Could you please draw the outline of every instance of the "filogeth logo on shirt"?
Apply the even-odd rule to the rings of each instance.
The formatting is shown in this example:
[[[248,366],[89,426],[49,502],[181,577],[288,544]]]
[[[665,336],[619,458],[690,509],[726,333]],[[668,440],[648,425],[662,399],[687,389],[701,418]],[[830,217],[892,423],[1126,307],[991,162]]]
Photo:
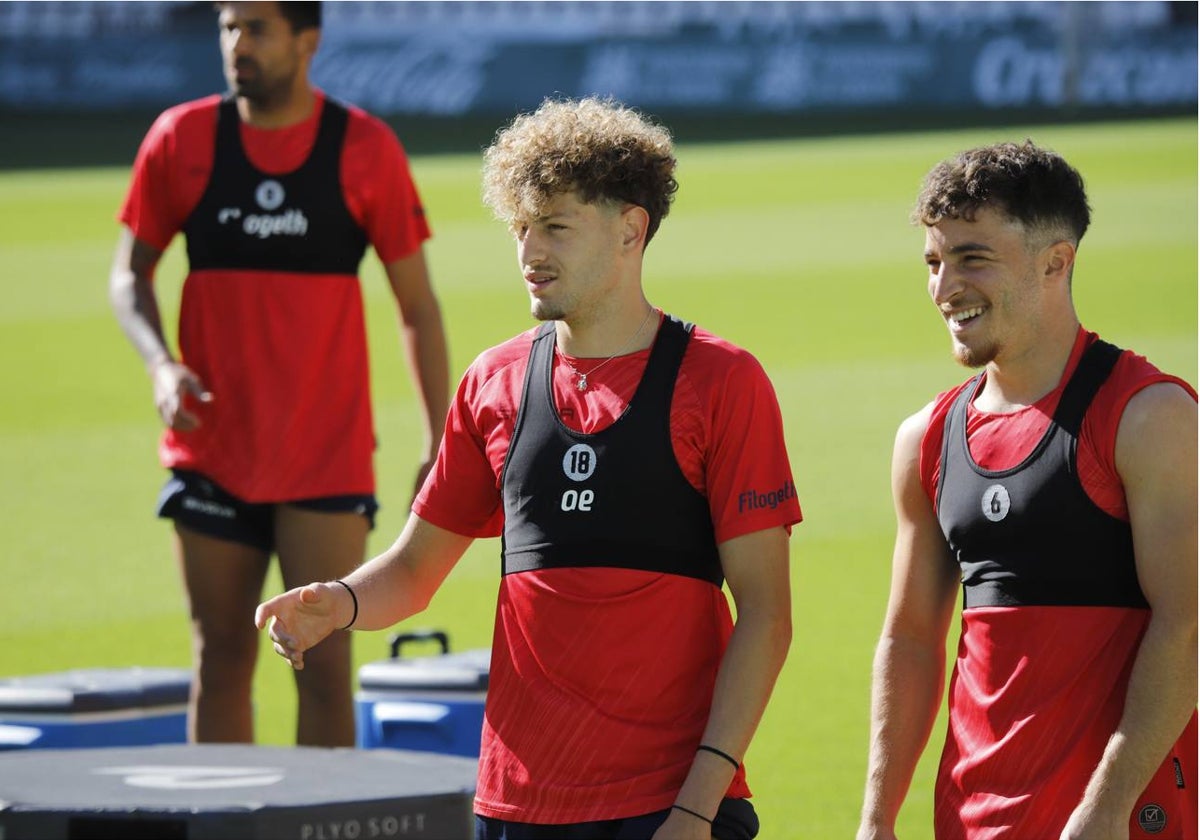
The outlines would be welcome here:
[[[762,509],[776,509],[779,505],[796,496],[796,491],[792,481],[788,480],[782,486],[764,492],[756,489],[748,489],[738,495],[738,513]]]
[[[218,223],[223,225],[240,220],[243,233],[263,240],[277,235],[288,236],[306,236],[309,224],[304,212],[297,208],[291,208],[279,213],[272,212],[282,206],[286,198],[286,192],[282,184],[273,179],[267,179],[259,184],[255,191],[255,201],[265,213],[251,213],[243,217],[241,208],[235,207],[222,208],[218,213]]]

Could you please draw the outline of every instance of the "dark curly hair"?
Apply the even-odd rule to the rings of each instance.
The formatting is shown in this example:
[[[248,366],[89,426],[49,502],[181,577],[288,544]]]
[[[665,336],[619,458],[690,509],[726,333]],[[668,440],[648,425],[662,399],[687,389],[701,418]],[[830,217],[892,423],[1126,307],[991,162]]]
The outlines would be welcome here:
[[[311,0],[279,0],[276,4],[283,18],[288,22],[294,34],[309,28],[321,28],[322,22],[322,14],[321,3]],[[215,2],[214,5],[218,11],[226,4],[222,2]]]
[[[499,218],[512,225],[515,220],[536,218],[549,200],[565,192],[576,192],[583,202],[612,201],[640,206],[650,217],[645,241],[649,242],[667,213],[678,186],[673,174],[676,164],[670,132],[612,99],[585,98],[580,100],[545,100],[534,113],[520,115],[498,133],[493,143],[484,153],[483,198]]]
[[[946,218],[972,221],[980,208],[985,206],[997,209],[1030,230],[1069,239],[1077,246],[1090,224],[1090,212],[1082,176],[1057,153],[1037,146],[1028,138],[1023,144],[1001,143],[967,150],[935,166],[927,175],[912,216],[914,223],[931,226]]]
[[[320,2],[308,2],[304,0],[288,1],[280,0],[277,4],[283,17],[290,23],[293,32],[298,32],[310,28],[321,28],[322,22],[322,11]]]

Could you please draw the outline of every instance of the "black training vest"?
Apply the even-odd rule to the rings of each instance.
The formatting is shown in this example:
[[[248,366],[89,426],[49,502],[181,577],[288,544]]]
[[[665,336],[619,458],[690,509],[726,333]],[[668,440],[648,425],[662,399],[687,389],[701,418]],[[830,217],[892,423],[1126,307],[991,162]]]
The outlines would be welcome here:
[[[279,175],[265,174],[247,159],[240,137],[240,120],[234,99],[228,96],[219,103],[213,169],[203,196],[184,224],[190,270],[221,269],[356,275],[368,240],[344,203],[340,173],[340,159],[348,118],[347,109],[329,98],[325,100],[314,145],[306,161],[295,171]]]
[[[556,341],[554,322],[545,323],[533,341],[517,419],[501,477],[505,520],[502,548],[503,575],[538,569],[572,567],[616,567],[697,578],[721,586],[723,578],[707,499],[688,482],[675,459],[670,430],[670,409],[676,378],[693,326],[668,315],[656,337],[643,377],[628,407],[612,425],[591,435],[575,431],[562,424],[555,407],[551,379]]]
[[[961,568],[965,607],[1056,605],[1063,606],[1109,606],[1143,608],[1148,606],[1137,580],[1130,524],[1107,514],[1092,502],[1080,483],[1076,466],[1077,439],[1084,414],[1123,351],[1107,342],[1097,341],[1086,351],[1066,387],[1048,429],[1030,455],[1019,465],[1004,471],[987,471],[977,465],[967,450],[966,408],[979,389],[983,374],[973,378],[957,397],[946,419],[936,510],[941,529]]]

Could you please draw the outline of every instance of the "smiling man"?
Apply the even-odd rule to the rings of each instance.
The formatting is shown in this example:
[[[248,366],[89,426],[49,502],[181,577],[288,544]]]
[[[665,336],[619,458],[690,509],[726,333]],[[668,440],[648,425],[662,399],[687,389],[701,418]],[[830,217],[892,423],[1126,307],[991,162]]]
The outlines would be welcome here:
[[[757,488],[793,488],[776,396],[761,366],[749,353],[651,306],[642,289],[642,257],[676,193],[674,149],[667,131],[616,103],[588,99],[547,103],[504,128],[485,155],[484,197],[514,235],[518,268],[539,326],[482,353],[465,373],[451,408],[441,451],[404,531],[392,547],[341,582],[321,583],[286,593],[260,606],[257,620],[295,667],[303,667],[306,649],[338,627],[384,628],[421,610],[473,538],[502,536],[502,563],[476,800],[480,840],[751,839],[758,826],[742,761],[791,642],[788,531],[801,517],[794,489],[772,504],[749,508],[738,500]],[[727,584],[738,611],[735,625],[722,585]]]
[[[1077,249],[1091,218],[1082,179],[1060,156],[1027,142],[972,149],[930,171],[914,215],[924,227],[929,296],[948,328],[957,360],[982,372],[903,422],[896,438],[891,477],[898,522],[890,601],[875,661],[869,770],[859,840],[895,840],[895,820],[940,705],[948,631],[961,581],[962,629],[949,697],[949,725],[935,788],[934,830],[937,840],[1192,838],[1196,837],[1196,400],[1191,386],[1080,327],[1070,289]]]

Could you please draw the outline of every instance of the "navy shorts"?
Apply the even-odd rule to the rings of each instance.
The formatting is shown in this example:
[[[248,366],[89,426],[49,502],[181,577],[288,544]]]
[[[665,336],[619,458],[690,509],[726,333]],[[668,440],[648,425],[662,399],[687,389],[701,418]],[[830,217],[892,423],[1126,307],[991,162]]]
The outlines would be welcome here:
[[[671,813],[669,809],[642,816],[606,821],[561,825],[540,825],[511,822],[476,815],[475,840],[649,840]],[[745,799],[726,798],[722,801],[712,827],[712,837],[716,840],[753,840],[759,832],[759,820],[751,803]]]
[[[198,533],[247,545],[269,553],[274,550],[274,510],[278,503],[248,503],[230,493],[200,473],[184,470],[172,470],[172,475],[159,494],[157,512],[158,517],[172,519],[178,524]],[[378,505],[374,494],[334,496],[288,501],[287,505],[317,511],[358,513],[367,519],[369,528],[373,528]]]

